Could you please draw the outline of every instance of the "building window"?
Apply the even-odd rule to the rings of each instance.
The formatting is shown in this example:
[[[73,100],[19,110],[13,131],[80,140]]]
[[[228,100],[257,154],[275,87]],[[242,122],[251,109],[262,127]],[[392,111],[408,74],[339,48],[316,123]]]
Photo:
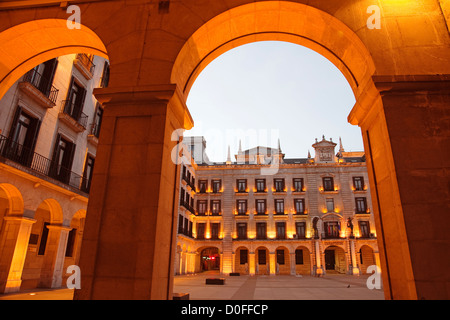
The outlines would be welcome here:
[[[221,211],[221,201],[219,200],[211,200],[211,214],[214,215],[220,215]]]
[[[206,193],[207,188],[208,184],[208,181],[206,180],[199,180],[198,184],[199,192],[200,193]]]
[[[190,222],[188,218],[184,217],[184,227],[183,234],[185,235],[189,235],[191,232],[189,228],[190,226],[189,222]]]
[[[296,249],[295,252],[295,264],[298,265],[302,265],[304,264],[303,259],[303,250],[301,249]]]
[[[236,201],[237,211],[239,215],[245,215],[247,212],[247,200],[238,200]]]
[[[197,223],[197,239],[203,239],[201,240],[205,239],[205,223]]]
[[[324,191],[334,191],[334,181],[332,177],[324,177],[322,178],[323,182],[323,187]]]
[[[264,179],[256,179],[255,183],[256,185],[256,192],[266,192],[266,180]]]
[[[247,239],[247,223],[237,223],[237,235],[238,239]]]
[[[68,238],[66,247],[66,251],[65,256],[68,257],[73,257],[74,247],[76,235],[77,229],[72,229],[68,234]]]
[[[33,161],[34,151],[41,123],[39,119],[33,117],[24,112],[21,106],[18,106],[15,113],[11,126],[8,140],[6,140],[5,148],[3,151],[3,155],[8,158],[25,166],[31,166]]]
[[[357,197],[356,199],[355,197],[356,209],[356,213],[366,213],[367,211],[367,202],[365,197]]]
[[[326,238],[339,238],[340,225],[339,222],[335,221],[331,221],[333,222],[326,222],[324,223],[325,229],[325,234]]]
[[[89,193],[91,184],[93,170],[95,161],[94,157],[88,154],[86,158],[85,166],[83,175],[82,182],[81,190],[85,192]]]
[[[326,201],[327,212],[334,212],[334,199],[332,198],[327,198]]]
[[[304,214],[305,212],[305,204],[304,199],[294,199],[294,204],[296,212],[296,214]]]
[[[364,189],[364,180],[362,176],[358,176],[360,177],[353,177],[353,182],[354,190],[359,191],[363,191]]]
[[[238,179],[237,182],[237,192],[245,193],[247,189],[247,180],[245,179]]]
[[[303,190],[303,178],[294,178],[293,181],[293,187],[295,192],[302,192]]]
[[[211,223],[210,228],[211,226],[211,239],[215,240],[219,239],[219,235],[220,223]]]
[[[266,200],[264,199],[257,199],[256,202],[256,206],[257,214],[265,214],[266,212]]]
[[[266,222],[258,222],[256,223],[257,235],[257,239],[266,239],[267,237],[267,227]]]
[[[275,192],[284,192],[285,190],[285,186],[284,179],[274,179],[274,182]]]
[[[284,265],[285,263],[285,259],[284,250],[282,249],[277,249],[276,252],[276,259],[278,264],[280,265]]]
[[[306,227],[305,222],[297,222],[295,223],[296,233],[296,237],[299,239],[304,239],[305,237],[305,233]]]
[[[100,85],[100,87],[103,88],[107,87],[109,83],[110,67],[108,62],[106,61],[105,61],[103,70]]]
[[[198,215],[205,215],[207,210],[207,200],[198,200],[197,203],[197,209]]]
[[[284,199],[277,199],[273,200],[275,201],[275,208],[276,214],[284,214]]]
[[[69,86],[69,90],[67,94],[67,97],[65,101],[63,101],[64,107],[63,111],[77,121],[80,122],[82,114],[86,93],[87,92],[85,88],[77,83],[74,77],[72,77],[71,82]]]
[[[248,250],[246,249],[240,249],[239,259],[240,263],[240,265],[244,265],[244,264],[248,263]]]
[[[180,213],[178,219],[178,232],[179,234],[183,234],[183,217]]]
[[[76,145],[70,141],[65,139],[59,133],[57,136],[53,154],[51,168],[51,176],[56,179],[67,184],[70,180],[71,170],[74,156],[75,152]]]
[[[360,235],[363,238],[368,238],[370,235],[370,226],[368,221],[359,221]]]
[[[212,189],[213,193],[219,193],[221,190],[221,180],[212,180]]]
[[[91,131],[91,135],[92,133],[95,137],[99,138],[99,135],[102,121],[103,115],[103,109],[99,102],[96,106],[96,111],[93,125]]]
[[[284,222],[277,222],[276,225],[276,238],[279,239],[285,239],[286,237],[286,223]]]
[[[54,58],[43,63],[35,67],[25,74],[24,79],[25,82],[29,82],[31,84],[54,103],[55,103],[58,95],[58,90],[52,85],[58,62],[57,58]]]
[[[40,243],[38,251],[38,255],[44,255],[45,253],[46,246],[48,237],[49,230],[47,226],[51,224],[47,222],[44,222],[42,230]]]
[[[264,249],[258,249],[258,264],[261,265],[266,265],[266,250]]]

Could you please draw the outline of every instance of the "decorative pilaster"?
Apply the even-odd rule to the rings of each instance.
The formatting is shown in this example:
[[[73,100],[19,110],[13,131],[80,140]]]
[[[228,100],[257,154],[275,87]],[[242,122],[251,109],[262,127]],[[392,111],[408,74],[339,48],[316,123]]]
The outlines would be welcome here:
[[[67,244],[68,234],[71,228],[69,227],[58,225],[48,225],[47,228],[49,229],[47,243],[45,251],[44,260],[41,271],[40,281],[37,287],[48,288],[57,288],[61,287],[62,281],[65,253]]]
[[[111,87],[94,90],[95,97],[104,105],[104,113],[97,151],[96,165],[94,170],[86,219],[86,223],[80,260],[81,278],[81,289],[75,291],[74,299],[141,299],[172,299],[173,264],[175,252],[176,221],[178,192],[177,169],[177,146],[181,133],[179,129],[190,129],[193,124],[183,98],[176,85],[155,85],[153,86],[117,88]]]
[[[36,220],[19,216],[6,216],[4,218],[2,238],[0,240],[0,247],[1,251],[0,260],[0,293],[6,293],[17,292],[20,290],[22,274],[27,251],[32,224],[36,222]]]

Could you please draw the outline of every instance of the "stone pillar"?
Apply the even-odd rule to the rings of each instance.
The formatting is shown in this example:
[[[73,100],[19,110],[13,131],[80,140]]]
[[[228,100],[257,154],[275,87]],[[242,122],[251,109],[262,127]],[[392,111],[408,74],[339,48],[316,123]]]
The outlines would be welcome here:
[[[255,275],[256,273],[256,257],[255,252],[249,252],[249,275]]]
[[[61,288],[65,255],[67,244],[68,234],[71,228],[59,225],[48,225],[47,228],[49,229],[43,264],[42,265],[40,280],[38,287],[45,288]]]
[[[290,253],[289,252],[290,258],[290,274],[292,275],[296,275],[296,271],[295,256],[295,251]]]
[[[81,277],[81,289],[75,291],[74,300],[102,299],[142,299],[172,299],[173,266],[176,230],[177,182],[176,176],[177,146],[179,135],[179,129],[190,129],[193,123],[180,92],[175,85],[156,85],[143,87],[115,88],[111,87],[94,90],[95,97],[104,105],[104,113],[90,195],[80,261]]]
[[[354,275],[360,275],[360,271],[358,267],[357,260],[355,245],[355,240],[352,238],[350,238],[349,241],[349,245],[351,260],[351,274]]]
[[[269,274],[272,275],[276,275],[277,271],[276,264],[276,253],[274,252],[269,252]]]
[[[316,266],[315,275],[320,275],[324,274],[324,269],[321,264],[321,254],[319,241],[321,240],[316,239],[315,241],[314,239],[315,251],[315,264]]]
[[[36,222],[36,220],[24,217],[6,216],[4,218],[4,222],[2,236],[0,240],[0,293],[6,293],[17,292],[20,290],[22,273],[27,251],[32,224]]]
[[[403,76],[375,76],[358,99],[357,103],[349,116],[349,122],[361,126],[366,154],[380,254],[385,293],[386,299],[450,299],[450,292],[446,286],[450,281],[450,274],[442,270],[450,270],[450,256],[444,253],[450,252],[450,234],[447,229],[450,224],[450,199],[448,185],[448,169],[450,165],[450,157],[448,153],[450,141],[449,113],[450,99],[450,75],[407,75]]]

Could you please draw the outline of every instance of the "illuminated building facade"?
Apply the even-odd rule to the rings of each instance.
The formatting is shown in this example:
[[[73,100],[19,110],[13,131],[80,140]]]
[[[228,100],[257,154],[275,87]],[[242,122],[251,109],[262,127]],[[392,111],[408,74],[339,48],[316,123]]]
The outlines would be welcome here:
[[[85,54],[70,54],[46,61],[30,70],[11,87],[0,102],[0,294],[38,287],[57,288],[65,285],[67,266],[78,264],[87,206],[103,110],[92,94],[94,87],[107,87],[109,63],[103,58]]]
[[[258,147],[242,151],[241,146],[233,162],[229,154],[227,161],[222,163],[209,163],[204,151],[206,144],[202,137],[186,137],[185,142],[187,149],[185,156],[192,161],[182,165],[180,175],[180,192],[177,245],[175,263],[175,274],[193,273],[214,269],[222,273],[257,274],[301,274],[314,275],[330,273],[355,274],[365,273],[369,265],[379,265],[379,254],[364,152],[345,152],[340,142],[339,152],[335,152],[336,143],[324,137],[313,144],[316,156],[298,159],[286,159],[280,148]],[[195,155],[191,159],[190,150]]]

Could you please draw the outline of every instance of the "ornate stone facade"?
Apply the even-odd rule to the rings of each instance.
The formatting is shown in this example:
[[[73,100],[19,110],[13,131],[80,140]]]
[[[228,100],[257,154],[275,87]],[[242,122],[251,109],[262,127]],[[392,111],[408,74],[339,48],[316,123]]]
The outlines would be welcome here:
[[[259,274],[305,274],[318,275],[328,273],[365,274],[368,265],[380,265],[365,157],[363,152],[346,153],[341,145],[339,152],[335,152],[336,143],[324,138],[313,145],[315,152],[315,158],[290,159],[285,157],[280,148],[258,147],[243,151],[240,147],[233,163],[229,159],[223,163],[211,163],[191,157],[189,152],[184,153],[191,161],[182,165],[180,177],[180,200],[175,270],[176,274],[193,273],[216,268],[222,273]],[[194,150],[203,155],[205,144],[201,137],[188,138],[186,150]]]

